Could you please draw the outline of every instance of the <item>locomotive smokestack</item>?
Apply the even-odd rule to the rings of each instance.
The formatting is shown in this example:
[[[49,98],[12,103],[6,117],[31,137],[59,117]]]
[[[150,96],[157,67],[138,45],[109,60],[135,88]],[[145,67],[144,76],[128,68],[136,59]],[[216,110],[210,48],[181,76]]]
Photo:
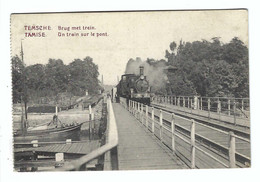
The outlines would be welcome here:
[[[138,67],[140,68],[140,75],[144,75],[144,67],[142,66]]]

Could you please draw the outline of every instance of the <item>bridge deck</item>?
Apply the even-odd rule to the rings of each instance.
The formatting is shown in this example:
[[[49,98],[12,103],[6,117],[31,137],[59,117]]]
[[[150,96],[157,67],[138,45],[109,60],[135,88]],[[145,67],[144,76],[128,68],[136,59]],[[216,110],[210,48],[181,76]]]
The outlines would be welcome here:
[[[114,103],[113,106],[118,128],[119,139],[118,152],[119,170],[131,170],[154,169],[179,169],[188,168],[179,158],[168,149],[160,143],[160,141],[156,138],[142,126],[128,111],[123,108],[120,104]]]

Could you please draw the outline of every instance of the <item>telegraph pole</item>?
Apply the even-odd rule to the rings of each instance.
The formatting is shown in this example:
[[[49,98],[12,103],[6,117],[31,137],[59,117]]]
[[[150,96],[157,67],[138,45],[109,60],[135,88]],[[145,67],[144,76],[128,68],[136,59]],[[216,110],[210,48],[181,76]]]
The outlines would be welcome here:
[[[21,52],[20,52],[22,63],[24,67],[22,71],[22,82],[23,92],[22,90],[23,94],[23,97],[21,98],[21,102],[24,102],[24,107],[25,119],[26,120],[22,119],[23,133],[27,131],[26,130],[27,125],[26,127],[27,117],[27,98],[26,93],[25,78],[25,71],[24,56],[22,41],[21,39]]]

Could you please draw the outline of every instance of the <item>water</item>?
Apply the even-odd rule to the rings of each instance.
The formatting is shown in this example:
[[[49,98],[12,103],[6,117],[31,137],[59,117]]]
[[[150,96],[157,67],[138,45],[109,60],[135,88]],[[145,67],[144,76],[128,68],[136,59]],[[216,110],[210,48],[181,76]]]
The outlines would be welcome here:
[[[84,123],[82,126],[82,130],[78,131],[80,132],[75,132],[68,136],[68,138],[60,137],[55,138],[55,141],[64,141],[69,138],[70,140],[71,138],[72,142],[82,142],[87,143],[93,141],[93,140],[100,141],[100,139],[101,139],[98,131],[100,122],[98,121],[97,121],[93,130],[93,133],[90,133],[89,130],[89,123]],[[20,167],[16,166],[15,169],[16,171],[23,172],[29,172],[40,171],[42,170],[47,171],[55,169],[55,165],[54,167],[50,162],[50,166],[45,166],[46,164],[42,166],[32,167]],[[33,156],[16,156],[15,154],[15,162],[24,161],[26,164],[26,161],[34,161]],[[40,160],[44,161],[48,160],[55,161],[55,157],[53,155],[51,156],[42,156],[38,157],[37,161],[39,162]],[[46,139],[40,141],[44,142],[54,142],[53,139],[49,138],[44,138]],[[40,146],[44,146],[47,144],[39,144],[39,148]],[[20,145],[22,146],[18,146],[15,148],[21,147],[25,148],[25,146]],[[28,146],[27,144],[27,147],[32,147],[30,146],[32,145]],[[67,161],[66,157],[65,160]],[[74,158],[75,160],[75,155]]]
[[[89,118],[86,110],[81,111],[79,110],[74,111],[72,110],[63,113],[59,113],[59,118],[61,118],[62,122],[68,124],[73,121],[77,121],[79,123],[83,123],[79,132],[74,132],[69,135],[65,136],[56,136],[55,138],[49,137],[42,137],[39,142],[43,141],[45,142],[66,141],[66,139],[70,139],[74,142],[82,142],[87,143],[93,141],[93,140],[103,142],[104,144],[104,135],[106,126],[106,122],[100,119],[102,114],[103,106],[102,101],[101,104],[96,105],[95,110],[95,114],[100,114],[97,116],[95,115],[95,122],[86,122],[86,118]],[[26,153],[22,153],[18,158],[15,152],[15,163],[20,162],[24,162],[33,161],[38,162],[41,160],[45,163],[44,165],[38,165],[37,167],[33,166],[27,167],[22,165],[22,167],[17,165],[15,167],[16,171],[26,172],[41,171],[41,170],[48,171],[52,170],[56,167],[54,166],[55,160],[55,156],[40,156],[41,158],[38,157],[37,161],[36,160],[35,156],[30,156],[28,157]],[[32,122],[38,122],[35,124],[45,123],[52,119],[53,115],[44,114],[39,116],[37,115],[31,115],[30,117]],[[77,158],[75,155],[68,158],[65,154],[65,161],[69,161]],[[14,148],[21,147],[25,147],[24,145],[18,146],[17,144]],[[16,123],[16,126],[20,126],[18,122],[13,122]],[[39,147],[45,145],[43,144],[39,144]],[[50,163],[47,162],[47,166],[45,161],[51,161]],[[90,127],[93,128],[90,133]],[[27,147],[31,147],[31,145],[27,145]],[[18,116],[17,120],[20,118]]]

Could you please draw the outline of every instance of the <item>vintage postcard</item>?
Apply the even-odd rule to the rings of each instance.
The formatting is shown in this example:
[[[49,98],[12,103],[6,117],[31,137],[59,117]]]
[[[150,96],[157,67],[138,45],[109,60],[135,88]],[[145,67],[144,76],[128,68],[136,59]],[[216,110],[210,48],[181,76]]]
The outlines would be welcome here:
[[[13,170],[20,172],[51,171],[77,171],[186,169],[249,168],[251,164],[249,77],[248,34],[248,11],[244,9],[228,10],[156,11],[45,13],[11,14],[11,55],[12,77],[13,127]]]

